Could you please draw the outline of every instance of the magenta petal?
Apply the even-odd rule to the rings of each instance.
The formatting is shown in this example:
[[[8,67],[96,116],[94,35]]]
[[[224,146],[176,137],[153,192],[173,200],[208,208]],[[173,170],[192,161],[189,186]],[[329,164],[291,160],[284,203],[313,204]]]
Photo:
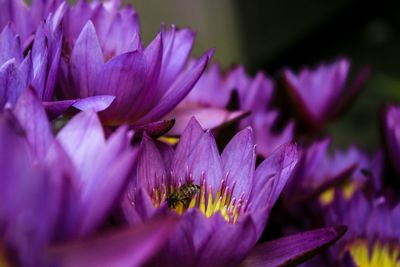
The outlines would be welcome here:
[[[44,158],[50,146],[54,139],[52,132],[51,127],[49,122],[45,111],[33,88],[28,87],[22,94],[18,101],[14,110],[19,122],[25,130],[27,137],[36,159],[40,160]]]
[[[168,91],[160,101],[158,105],[155,107],[148,113],[140,119],[140,123],[144,123],[149,121],[156,120],[162,117],[172,110],[190,91],[196,83],[204,71],[211,57],[213,50],[210,50],[202,56],[202,58],[192,67],[184,73],[181,74],[177,79],[171,86]]]
[[[97,74],[102,66],[104,61],[103,55],[97,38],[96,31],[91,21],[88,21],[77,39],[70,58],[70,74],[72,77],[74,86],[68,90],[75,90],[70,93],[66,91],[64,92],[69,98],[86,97],[94,95],[95,85]]]
[[[141,266],[163,246],[174,229],[177,221],[165,220],[151,222],[131,228],[122,230],[87,240],[81,240],[56,247],[50,248],[49,252],[52,262],[56,262],[59,266],[111,266],[128,267]]]
[[[257,245],[250,254],[244,261],[241,266],[244,267],[249,266],[253,267],[270,266],[279,266],[296,265],[306,260],[315,255],[339,239],[346,231],[347,227],[343,226],[336,227],[330,227],[309,231],[278,239]]]
[[[256,158],[253,132],[251,128],[246,128],[235,135],[225,148],[221,155],[223,167],[223,173],[228,175],[228,184],[234,181],[236,182],[235,192],[239,195],[245,192],[248,194],[250,194],[253,183],[253,177],[255,165],[255,158]],[[249,195],[245,195],[246,199]]]

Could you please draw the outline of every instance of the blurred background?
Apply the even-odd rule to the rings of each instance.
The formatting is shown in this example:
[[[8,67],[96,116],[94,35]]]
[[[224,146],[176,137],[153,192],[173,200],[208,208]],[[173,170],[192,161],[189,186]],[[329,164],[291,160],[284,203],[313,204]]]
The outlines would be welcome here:
[[[130,0],[140,15],[143,34],[145,42],[151,40],[159,30],[161,23],[174,24],[180,27],[188,27],[197,32],[197,36],[194,54],[198,56],[209,47],[216,47],[215,59],[225,68],[238,63],[245,65],[248,72],[253,74],[259,70],[265,70],[270,76],[278,77],[280,69],[284,66],[289,66],[297,70],[304,65],[315,65],[322,61],[331,61],[340,56],[348,56],[352,61],[352,70],[356,71],[363,65],[370,65],[373,72],[366,86],[347,114],[329,126],[329,131],[333,137],[334,144],[344,147],[352,142],[372,152],[379,144],[378,112],[383,103],[400,102],[400,29],[400,1],[379,1],[343,0],[329,1],[307,0],[283,0],[279,1],[265,0],[242,1],[214,0],[198,0],[194,1],[182,0]]]

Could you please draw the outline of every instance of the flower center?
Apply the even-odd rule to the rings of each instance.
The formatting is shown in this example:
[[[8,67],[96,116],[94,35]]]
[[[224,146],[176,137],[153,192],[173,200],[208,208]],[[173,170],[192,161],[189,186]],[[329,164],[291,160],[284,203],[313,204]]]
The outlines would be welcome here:
[[[400,249],[398,244],[388,243],[383,243],[376,241],[372,247],[370,247],[368,241],[364,239],[358,239],[351,243],[347,248],[356,265],[363,267],[400,267]]]
[[[232,197],[236,182],[234,182],[229,186],[226,179],[222,179],[218,190],[214,195],[213,189],[206,181],[203,174],[200,185],[195,184],[190,177],[185,181],[180,180],[177,184],[166,185],[164,178],[160,185],[156,185],[150,192],[151,199],[153,204],[156,208],[166,202],[169,208],[175,210],[179,215],[189,209],[197,208],[208,217],[210,217],[219,211],[226,221],[230,223],[235,223],[238,219],[240,214],[247,210],[248,202],[243,192],[239,198]]]
[[[357,184],[354,182],[346,182],[342,184],[337,188],[333,187],[327,189],[323,192],[320,194],[319,199],[320,203],[324,206],[326,206],[330,204],[334,201],[336,191],[334,190],[340,190],[342,194],[346,200],[349,200],[357,190],[358,188]]]

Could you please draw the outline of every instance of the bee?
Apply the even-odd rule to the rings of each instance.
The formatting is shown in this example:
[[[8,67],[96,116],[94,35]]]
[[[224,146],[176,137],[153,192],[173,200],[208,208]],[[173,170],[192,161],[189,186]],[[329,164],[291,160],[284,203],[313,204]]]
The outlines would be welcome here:
[[[170,194],[167,198],[168,207],[171,208],[176,208],[179,203],[181,203],[184,207],[186,209],[188,208],[191,201],[196,194],[200,192],[200,186],[191,182],[187,182],[178,188],[178,190]]]

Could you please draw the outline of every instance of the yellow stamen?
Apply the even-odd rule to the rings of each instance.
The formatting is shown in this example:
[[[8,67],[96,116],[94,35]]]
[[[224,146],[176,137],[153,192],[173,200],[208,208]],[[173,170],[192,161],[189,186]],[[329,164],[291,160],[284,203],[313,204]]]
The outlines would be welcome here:
[[[347,249],[348,250],[356,265],[362,267],[400,267],[400,251],[399,246],[387,243],[383,244],[379,242],[375,242],[370,252],[369,249],[369,244],[367,240],[361,239],[362,240],[357,240],[350,244]]]

